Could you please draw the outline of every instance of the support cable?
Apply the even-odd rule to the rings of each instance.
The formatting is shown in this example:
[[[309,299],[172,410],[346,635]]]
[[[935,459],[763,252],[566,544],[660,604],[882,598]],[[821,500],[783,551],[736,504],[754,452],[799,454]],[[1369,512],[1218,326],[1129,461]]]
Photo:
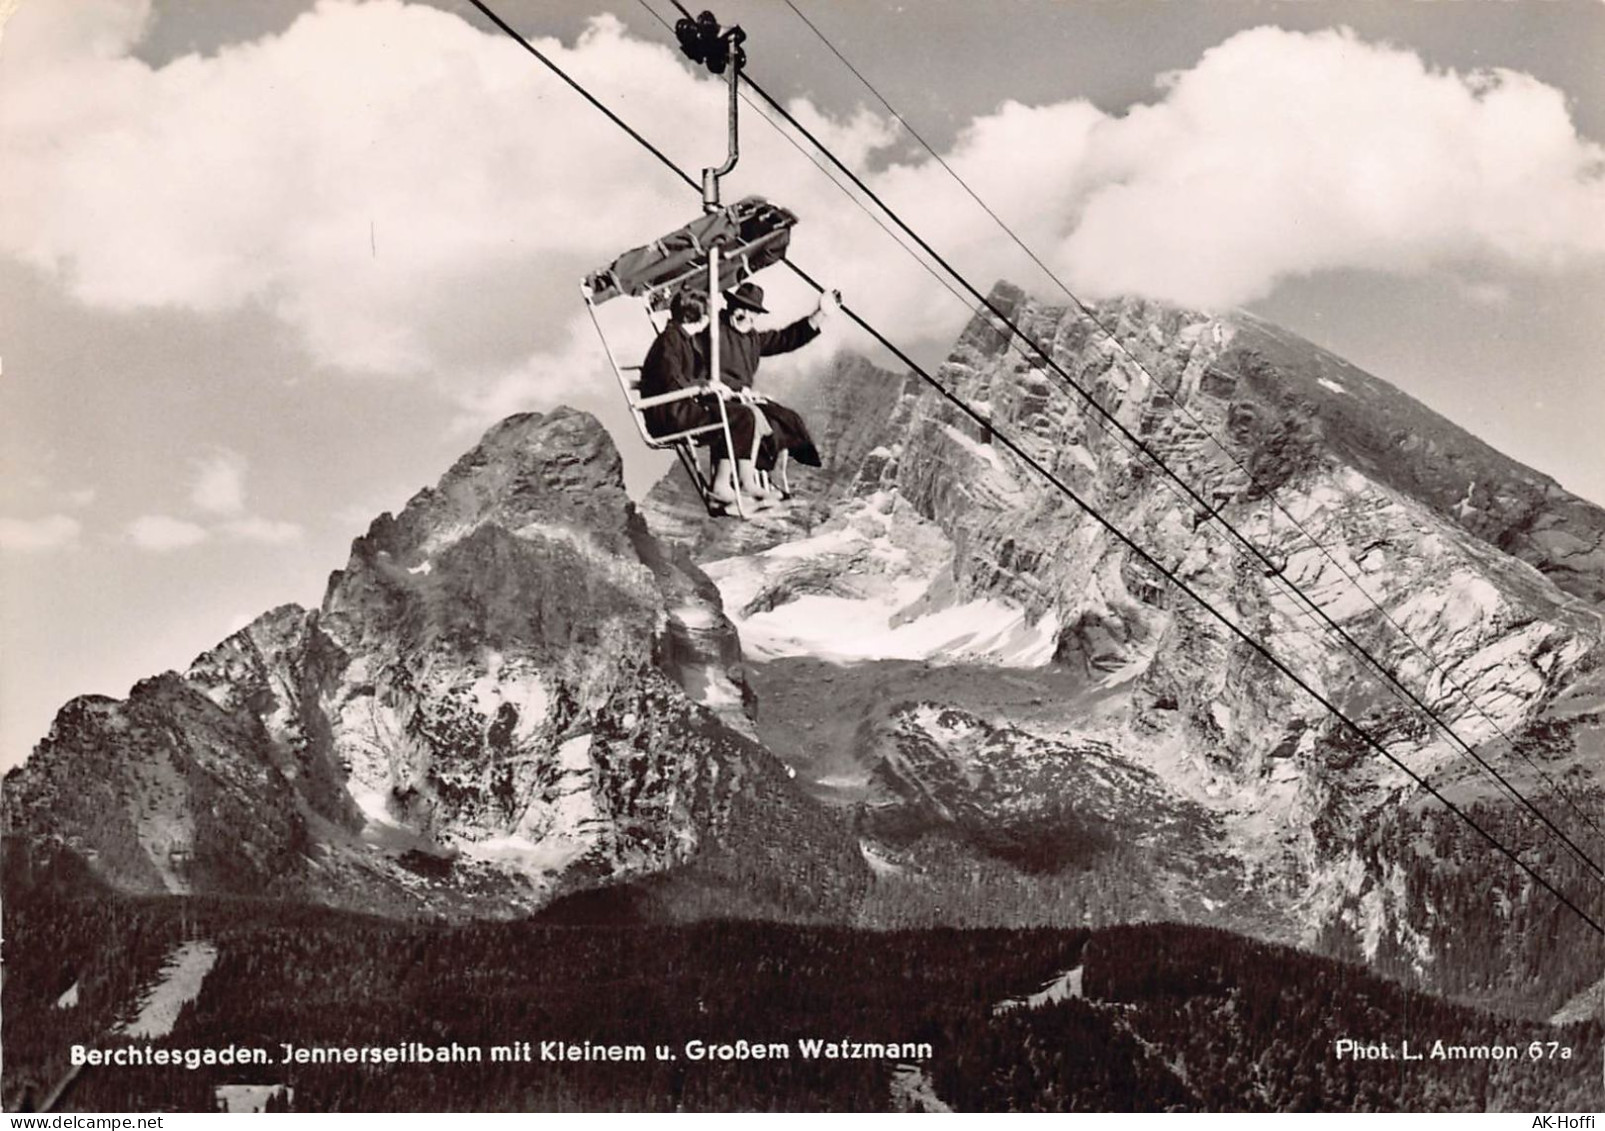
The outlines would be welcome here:
[[[988,217],[1027,255],[1033,264],[1067,296],[1074,306],[1130,360],[1248,479],[1248,483],[1273,505],[1378,613],[1409,646],[1501,737],[1512,751],[1548,784],[1551,793],[1566,802],[1575,814],[1597,834],[1605,837],[1605,830],[1550,775],[1529,756],[1503,728],[1422,644],[1418,642],[1312,532],[1278,500],[1274,489],[1266,486],[1174,392],[1149,371],[1113,330],[1034,252],[870,81],[792,0],[784,0],[787,6]]]
[[[852,171],[747,73],[741,77],[770,107],[813,144],[899,227],[999,321],[1032,347],[1043,361],[1162,472],[1175,481],[1201,511],[1215,520],[1260,562],[1269,577],[1284,570],[1219,513],[1219,509],[1202,498],[1194,488],[1057,363],[1048,350],[1021,329],[1019,325],[953,267]],[[1600,878],[1605,878],[1605,871],[1541,810],[1519,792],[1498,770],[1485,760],[1410,688],[1352,637],[1320,606],[1288,582],[1331,631],[1424,713],[1470,758],[1501,783],[1506,790],[1545,825]]]
[[[1012,439],[935,378],[846,304],[840,308],[847,316],[958,409],[981,426],[989,428],[996,439],[1138,557],[1193,600],[1276,669],[1348,728],[1359,740],[1395,766],[1592,928],[1596,933],[1605,936],[1605,927],[1442,793],[1389,750],[1246,631],[1165,566]],[[531,43],[503,21],[480,0],[468,0],[482,13],[690,186],[700,192],[699,184],[600,102]],[[822,293],[825,288],[795,262],[787,258],[786,265],[815,291]],[[773,100],[760,90],[760,94],[773,105]],[[917,235],[909,234],[924,246]]]

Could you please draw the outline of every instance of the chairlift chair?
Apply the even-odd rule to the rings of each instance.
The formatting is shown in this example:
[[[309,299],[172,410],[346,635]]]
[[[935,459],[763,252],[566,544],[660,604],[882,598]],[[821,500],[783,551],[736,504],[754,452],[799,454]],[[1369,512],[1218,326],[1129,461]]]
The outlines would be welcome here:
[[[672,447],[711,516],[726,513],[725,506],[713,498],[711,468],[705,473],[695,450],[719,432],[733,456],[726,401],[741,395],[711,374],[707,383],[644,398],[640,391],[641,365],[621,365],[596,315],[596,307],[612,299],[625,296],[640,300],[655,333],[659,327],[652,314],[666,310],[673,295],[687,289],[707,297],[709,308],[710,357],[717,358],[719,296],[760,270],[784,258],[796,215],[759,197],[747,197],[728,207],[709,212],[653,242],[624,252],[607,266],[587,275],[581,284],[582,297],[643,443],[656,451]],[[658,405],[709,396],[718,404],[718,420],[677,432],[655,435],[648,428],[644,411]],[[747,516],[738,483],[736,490],[736,513]],[[781,490],[790,495],[781,464]]]

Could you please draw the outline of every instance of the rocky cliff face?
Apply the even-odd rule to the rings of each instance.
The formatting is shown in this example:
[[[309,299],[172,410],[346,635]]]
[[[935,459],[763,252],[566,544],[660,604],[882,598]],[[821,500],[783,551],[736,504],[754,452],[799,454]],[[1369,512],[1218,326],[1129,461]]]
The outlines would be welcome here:
[[[188,671],[141,683],[126,702],[79,699],[64,709],[40,750],[4,785],[8,832],[67,843],[125,889],[266,894],[390,911],[447,910],[506,914],[574,888],[664,871],[764,831],[767,853],[809,855],[834,835],[752,738],[739,643],[707,578],[650,536],[624,494],[617,451],[593,418],[565,410],[508,419],[397,516],[383,515],[354,543],[349,566],[333,575],[320,610],[277,609],[195,661]]]
[[[1066,384],[985,324],[972,327],[940,375],[1168,568],[1425,777],[1461,759],[1460,748],[1304,605],[1305,595],[1472,747],[1505,745],[1598,658],[1602,627],[1598,610],[1556,588],[1560,580],[1587,598],[1601,579],[1589,556],[1555,550],[1598,541],[1605,514],[1496,455],[1381,382],[1252,319],[1216,320],[1129,302],[1100,312],[1124,350],[1080,317],[1003,292],[1025,332],[1052,345],[1052,358],[1186,484],[1190,495],[1126,438],[1098,424]],[[1107,682],[1130,681],[1133,730],[1177,737],[1205,755],[1198,781],[1208,789],[1266,788],[1293,769],[1312,814],[1327,804],[1314,784],[1322,750],[1347,743],[1329,714],[1131,551],[941,401],[923,396],[909,404],[903,455],[883,479],[956,541],[953,600],[1000,597],[1056,630],[1055,657]],[[1431,438],[1432,454],[1412,461],[1381,441],[1400,432]],[[1405,788],[1405,780],[1385,766],[1375,768],[1378,789]],[[1559,507],[1534,514],[1534,492],[1558,499]],[[1546,576],[1500,545],[1526,552]]]
[[[1603,512],[1495,453],[1379,380],[1265,323],[1121,301],[1088,318],[1000,286],[993,300],[1052,355],[1051,367],[987,317],[969,326],[936,376],[982,415],[980,423],[907,378],[852,360],[786,396],[812,420],[827,466],[796,477],[803,497],[750,523],[708,520],[675,472],[637,512],[623,493],[617,452],[594,419],[567,410],[508,419],[398,515],[375,520],[315,611],[279,608],[178,672],[141,683],[126,701],[77,699],[4,791],[7,833],[70,849],[119,886],[140,891],[248,893],[402,913],[505,914],[604,887],[619,897],[562,901],[571,915],[755,913],[912,925],[1192,920],[1321,947],[1441,989],[1554,1008],[1597,979],[1605,954],[1582,918],[1481,837],[1487,831],[1598,922],[1605,752]],[[1262,648],[1388,751],[1385,758],[1265,657]],[[1000,438],[1009,437],[1099,514],[1096,518],[1030,468]],[[1100,422],[1072,381],[1126,430]]]
[[[1078,673],[1080,690],[1017,714],[977,679],[927,698],[927,712],[979,703],[988,725],[1025,731],[984,758],[907,760],[905,742],[859,742],[855,753],[884,830],[899,804],[908,822],[930,829],[939,796],[949,824],[1042,830],[1041,815],[1010,811],[982,764],[1065,806],[1062,827],[1125,811],[1127,841],[1167,806],[1201,805],[1200,841],[1236,860],[1237,883],[1266,897],[1258,932],[1325,945],[1433,979],[1444,932],[1474,913],[1464,894],[1422,899],[1421,876],[1486,868],[1515,902],[1555,899],[1471,834],[1433,852],[1409,841],[1446,811],[1417,784],[1423,779],[1525,845],[1548,844],[1556,885],[1597,912],[1587,868],[1504,785],[1515,787],[1596,861],[1605,848],[1597,823],[1604,756],[1587,686],[1604,653],[1600,610],[1605,512],[1500,455],[1378,379],[1251,316],[1212,317],[1128,300],[1099,307],[1100,323],[1001,285],[992,300],[1054,359],[1051,366],[990,317],[973,322],[936,376],[984,417],[981,425],[934,393],[907,388],[851,474],[837,474],[853,493],[824,519],[771,548],[706,544],[701,552],[752,657],[784,666],[805,658]],[[1066,782],[1052,757],[1026,764],[1001,752],[1048,741],[1073,751],[1092,741],[1130,772],[1148,771],[1168,802],[1125,805],[1111,781]],[[1006,449],[1001,433],[1021,448],[1388,750],[1388,761],[1124,542]],[[1162,913],[1241,926],[1223,898],[1201,896]],[[1099,420],[1072,381],[1126,429]],[[955,828],[953,838],[986,855],[986,842]],[[1592,938],[1576,915],[1563,937]],[[1108,854],[1087,841],[1082,863]],[[872,730],[900,709],[883,703]]]

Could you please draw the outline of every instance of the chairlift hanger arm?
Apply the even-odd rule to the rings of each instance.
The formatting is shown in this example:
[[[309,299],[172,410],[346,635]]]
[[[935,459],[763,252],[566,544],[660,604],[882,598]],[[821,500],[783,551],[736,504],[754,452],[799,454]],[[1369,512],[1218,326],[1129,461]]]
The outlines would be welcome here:
[[[739,74],[746,60],[743,44],[747,34],[737,25],[722,27],[711,11],[705,10],[694,18],[679,0],[671,0],[683,17],[676,22],[675,33],[684,54],[694,62],[705,67],[714,75],[727,74],[728,96],[728,156],[720,167],[702,169],[702,189],[704,210],[711,213],[720,207],[719,179],[734,170],[739,158]]]

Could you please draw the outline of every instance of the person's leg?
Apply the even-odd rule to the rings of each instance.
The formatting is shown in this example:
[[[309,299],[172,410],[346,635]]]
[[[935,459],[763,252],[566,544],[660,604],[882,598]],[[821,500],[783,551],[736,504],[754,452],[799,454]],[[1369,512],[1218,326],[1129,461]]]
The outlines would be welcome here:
[[[726,408],[731,444],[736,454],[749,453],[749,458],[730,459],[722,436],[717,436],[710,446],[715,460],[711,495],[717,502],[730,503],[735,500],[735,481],[738,476],[742,495],[761,509],[772,501],[769,494],[758,485],[750,455],[756,448],[759,440],[757,429],[758,414],[746,405],[727,403]]]
[[[783,499],[790,498],[792,493],[789,484],[787,469],[790,454],[788,449],[780,449],[777,462],[770,476],[771,481]]]
[[[722,503],[732,503],[735,499],[733,468],[732,461],[715,455],[713,464],[710,494],[715,501]]]
[[[772,436],[773,430],[766,415],[760,411],[748,409],[752,414],[754,423],[752,440],[747,450],[747,460],[755,460],[765,438]]]
[[[767,477],[760,477],[757,473],[759,452],[766,439],[772,435],[772,429],[764,413],[750,410],[754,422],[753,435],[750,445],[744,449],[738,445],[738,451],[746,450],[746,458],[737,461],[736,468],[743,493],[753,498],[774,500],[779,498],[779,492],[769,487],[766,481]]]
[[[766,487],[761,483],[755,470],[754,462],[750,459],[736,460],[736,471],[743,495],[757,501],[769,503],[778,497],[778,493]]]

